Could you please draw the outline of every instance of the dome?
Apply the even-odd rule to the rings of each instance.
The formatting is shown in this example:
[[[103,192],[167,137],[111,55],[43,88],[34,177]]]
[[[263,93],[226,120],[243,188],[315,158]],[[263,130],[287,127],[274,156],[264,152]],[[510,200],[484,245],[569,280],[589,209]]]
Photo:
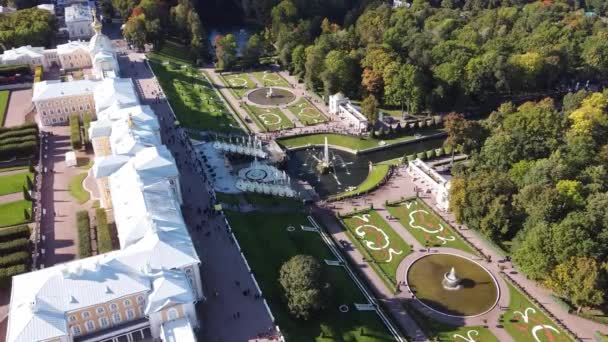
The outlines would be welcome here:
[[[88,47],[91,54],[94,55],[101,51],[114,52],[113,44],[109,38],[105,35],[101,33],[96,33],[91,39]]]

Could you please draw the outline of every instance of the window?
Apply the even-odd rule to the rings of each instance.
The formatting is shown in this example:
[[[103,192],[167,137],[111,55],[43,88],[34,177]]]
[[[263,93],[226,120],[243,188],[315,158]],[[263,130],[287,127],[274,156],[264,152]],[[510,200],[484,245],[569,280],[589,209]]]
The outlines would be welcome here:
[[[108,327],[109,325],[109,321],[107,317],[104,316],[99,319],[99,325],[103,328]]]
[[[135,312],[131,309],[127,309],[126,311],[127,319],[129,319],[130,320],[135,318]]]
[[[83,107],[81,106],[79,106],[80,111],[84,110],[83,109]]]
[[[111,311],[115,311],[118,310],[118,305],[115,303],[111,303],[110,305],[110,309]]]
[[[87,322],[86,320],[85,326],[87,331],[90,332],[95,330],[95,325],[93,321],[92,320],[88,320]]]
[[[77,320],[76,317],[77,316],[71,315],[69,317],[69,321],[71,322],[75,322]]]
[[[144,303],[144,301],[145,301],[143,296],[141,295],[137,297],[137,303],[140,304]]]
[[[91,316],[90,315],[89,311],[85,311],[81,313],[82,317],[82,318],[86,320],[87,319]]]
[[[86,107],[88,111],[90,108],[90,104],[87,104]]]
[[[101,315],[105,313],[105,309],[102,307],[97,307],[96,309],[96,313],[99,315]]]
[[[177,310],[174,308],[170,308],[168,311],[168,320],[173,320],[177,319],[179,315]]]
[[[62,112],[60,108],[58,110],[57,108],[57,113],[60,114],[62,113],[60,112]]]
[[[46,116],[47,113],[45,113],[47,112],[43,110],[42,112],[43,116]]]
[[[77,336],[81,334],[81,330],[79,326],[77,325],[71,327],[72,333]]]
[[[144,306],[139,306],[139,312],[141,316],[144,316],[145,312],[144,311]]]
[[[131,306],[131,300],[129,299],[125,299],[127,300],[123,300],[125,301],[123,302],[125,306]]]
[[[116,324],[121,322],[122,318],[120,314],[121,313],[113,313],[112,315],[112,319],[113,323],[115,323]]]

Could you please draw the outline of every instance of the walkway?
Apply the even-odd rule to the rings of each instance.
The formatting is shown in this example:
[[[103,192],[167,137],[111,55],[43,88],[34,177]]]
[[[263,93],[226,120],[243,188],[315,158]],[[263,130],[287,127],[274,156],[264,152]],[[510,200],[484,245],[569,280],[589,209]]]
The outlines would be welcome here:
[[[562,323],[582,339],[593,339],[594,331],[600,331],[608,334],[608,326],[585,319],[568,313],[552,299],[550,290],[542,287],[536,282],[528,279],[511,264],[507,262],[498,264],[498,260],[502,260],[505,256],[498,253],[486,242],[473,233],[464,225],[458,224],[451,213],[442,211],[437,208],[433,195],[425,195],[421,197],[427,204],[431,205],[440,216],[454,227],[462,227],[459,231],[467,241],[480,250],[494,262],[490,263],[482,262],[483,266],[489,269],[494,275],[499,274],[499,265],[512,270],[504,274],[520,285]],[[343,214],[372,205],[376,208],[383,208],[385,201],[393,201],[402,198],[412,197],[416,195],[414,187],[425,189],[426,185],[415,179],[405,172],[405,167],[402,166],[385,186],[365,196],[359,198],[346,200],[325,205],[326,208]],[[408,243],[415,245],[415,249],[421,250],[422,246],[403,228],[399,229],[397,221],[387,221]],[[339,227],[340,231],[331,232],[335,238],[349,240]],[[398,272],[400,277],[404,277],[406,265],[400,265]],[[372,281],[375,285],[377,282],[380,289],[385,285],[379,279]],[[502,342],[503,340],[497,333],[496,328],[490,324],[491,329]],[[500,301],[500,306],[507,306],[509,301],[503,302],[504,297]],[[464,255],[462,251],[453,251],[457,254]],[[433,252],[438,251],[443,248],[433,248]],[[408,257],[404,261],[414,261]],[[420,256],[424,253],[414,252]],[[505,293],[501,284],[501,290]],[[492,321],[488,318],[489,323],[497,320]],[[473,320],[473,324],[479,323]],[[492,320],[496,316],[492,315]]]
[[[26,115],[33,106],[32,101],[33,91],[30,87],[30,89],[21,90],[17,90],[11,91],[9,102],[6,114],[4,121],[4,126],[7,127],[16,126],[24,123],[26,118],[25,117]],[[2,124],[0,121],[0,126]]]
[[[125,77],[133,77],[143,104],[147,104],[151,106],[160,120],[163,141],[171,151],[177,162],[184,202],[183,209],[184,218],[190,230],[191,237],[202,263],[201,268],[203,287],[207,300],[198,306],[199,320],[204,323],[198,339],[208,341],[246,341],[275,328],[262,300],[256,300],[251,296],[243,296],[242,291],[247,288],[254,291],[255,285],[239,250],[229,240],[223,216],[217,215],[205,215],[213,205],[212,194],[206,179],[196,163],[198,159],[190,148],[185,132],[173,126],[175,116],[166,100],[157,96],[160,92],[160,86],[144,62],[142,54],[130,53],[120,58],[121,69],[126,71]],[[241,318],[237,321],[232,316],[238,311]]]

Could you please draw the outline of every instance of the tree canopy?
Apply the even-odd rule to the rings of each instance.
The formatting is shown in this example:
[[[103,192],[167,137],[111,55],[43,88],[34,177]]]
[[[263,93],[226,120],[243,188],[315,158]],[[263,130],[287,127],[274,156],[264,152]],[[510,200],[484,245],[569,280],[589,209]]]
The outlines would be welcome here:
[[[26,45],[50,47],[54,40],[57,29],[56,17],[48,11],[36,8],[30,8],[7,14],[0,14],[0,47],[1,51]]]
[[[314,257],[306,255],[296,255],[282,265],[280,273],[279,281],[285,292],[290,312],[299,318],[306,320],[310,318],[312,314],[324,308],[327,292],[329,286],[324,280],[321,265]]]

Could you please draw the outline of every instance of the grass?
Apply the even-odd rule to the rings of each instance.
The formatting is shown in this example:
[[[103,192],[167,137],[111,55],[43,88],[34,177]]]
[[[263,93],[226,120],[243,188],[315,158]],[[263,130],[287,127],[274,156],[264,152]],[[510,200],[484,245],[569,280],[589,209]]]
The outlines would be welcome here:
[[[246,93],[250,90],[256,88],[255,82],[251,79],[247,73],[234,73],[230,74],[224,74],[220,76],[226,87],[230,90],[237,100],[240,100],[243,96]]]
[[[83,184],[84,179],[87,177],[87,173],[82,173],[72,177],[69,182],[68,186],[68,190],[71,196],[75,199],[78,204],[83,204],[87,202],[90,198],[89,192],[84,189]]]
[[[384,146],[417,138],[410,133],[411,132],[396,138],[386,139],[362,138],[337,134],[320,134],[304,135],[281,139],[277,139],[278,143],[287,148],[306,146],[310,144],[324,144],[324,138],[327,137],[329,144],[348,148],[354,150],[361,150],[381,146],[379,141],[384,141],[385,145]],[[423,136],[443,132],[439,129],[424,129],[424,130],[415,131]]]
[[[84,157],[77,157],[77,168],[81,169],[86,170],[90,169],[94,164],[94,160],[90,159],[92,158]]]
[[[0,176],[0,195],[5,195],[20,192],[22,192],[24,185],[27,189],[27,183],[26,179],[28,176],[33,183],[34,179],[33,174],[28,171],[24,172],[18,173],[2,176]]]
[[[158,52],[153,52],[148,54],[148,58],[179,64],[186,64],[190,65],[193,63],[187,54],[187,47],[175,42],[170,41],[166,41],[164,44],[162,49]]]
[[[342,218],[343,225],[350,234],[353,241],[361,251],[365,257],[366,261],[379,273],[379,275],[391,289],[395,290],[395,284],[397,283],[396,272],[401,261],[411,252],[411,248],[390,226],[375,210],[370,210],[353,215],[347,216]],[[385,234],[380,233],[379,230]]]
[[[290,84],[282,77],[278,73],[266,71],[257,71],[252,73],[255,78],[265,87],[267,86],[271,86],[290,87]]]
[[[534,326],[541,325],[548,325],[553,327],[559,331],[559,333],[553,332],[545,329],[537,333],[541,342],[553,342],[572,341],[564,331],[562,330],[521,292],[507,280],[508,288],[509,286],[510,300],[508,310],[504,313],[503,322],[504,327],[508,333],[512,336],[515,341],[533,341],[534,338],[531,332]],[[531,308],[536,311],[533,313],[528,309],[528,323],[526,323],[520,314],[514,313],[518,311],[525,315],[527,308]]]
[[[478,254],[470,246],[466,244],[450,225],[446,222],[428,206],[419,199],[410,199],[399,203],[387,206],[388,212],[393,216],[399,219],[400,224],[413,235],[419,243],[426,247],[446,247],[455,248],[471,254]],[[423,229],[428,231],[427,233]]]
[[[374,311],[357,311],[351,304],[356,303],[366,303],[365,299],[342,267],[324,265],[323,259],[336,260],[317,233],[299,230],[300,224],[310,225],[303,214],[293,215],[294,214],[270,215],[262,212],[244,214],[227,212],[228,219],[235,232],[238,240],[280,328],[288,341],[357,341],[364,342],[395,341]],[[329,299],[326,310],[314,315],[307,321],[299,320],[290,314],[283,298],[283,291],[278,281],[280,266],[297,254],[307,254],[315,257],[321,262],[328,281],[334,291]],[[338,306],[343,304],[350,305],[349,313],[339,313]],[[290,225],[298,228],[290,233],[285,229]]]
[[[223,203],[231,205],[238,205],[240,202],[239,197],[240,199],[240,195],[236,194],[230,194],[226,193],[216,192],[216,197],[217,201]]]
[[[2,91],[0,91],[0,127],[2,127],[4,123],[5,114],[7,110],[10,93],[10,91],[6,90]]]
[[[492,333],[489,329],[482,326],[456,326],[433,320],[424,315],[410,305],[404,305],[409,315],[415,320],[417,324],[424,332],[429,339],[435,341],[466,341],[454,335],[461,335],[465,338],[470,335],[475,341],[492,342],[497,342],[499,341]],[[476,331],[477,333],[469,332],[471,331]]]
[[[150,59],[150,64],[181,125],[188,128],[208,131],[231,132],[242,131],[239,125],[232,113],[207,77],[197,71],[193,72],[186,69],[174,68],[170,65],[163,65],[160,60]]]
[[[25,200],[16,201],[4,203],[0,203],[0,227],[3,227],[16,225],[30,222],[31,220],[32,202]],[[26,211],[27,213],[27,218],[26,215]]]
[[[261,108],[244,104],[250,114],[256,117],[257,121],[266,128],[267,131],[275,131],[283,129],[293,128],[294,124],[284,115],[280,109],[276,108]]]
[[[331,200],[337,200],[354,196],[368,192],[378,187],[380,183],[389,173],[390,169],[390,165],[386,164],[378,164],[373,166],[366,179],[358,186],[354,189],[349,191],[334,195],[329,198]]]
[[[28,169],[28,165],[27,164],[25,165],[15,166],[3,168],[0,168],[0,173],[5,172],[20,170],[26,170]]]
[[[292,113],[305,125],[312,125],[328,121],[327,118],[307,100],[302,98],[292,105],[288,106],[287,109]]]

